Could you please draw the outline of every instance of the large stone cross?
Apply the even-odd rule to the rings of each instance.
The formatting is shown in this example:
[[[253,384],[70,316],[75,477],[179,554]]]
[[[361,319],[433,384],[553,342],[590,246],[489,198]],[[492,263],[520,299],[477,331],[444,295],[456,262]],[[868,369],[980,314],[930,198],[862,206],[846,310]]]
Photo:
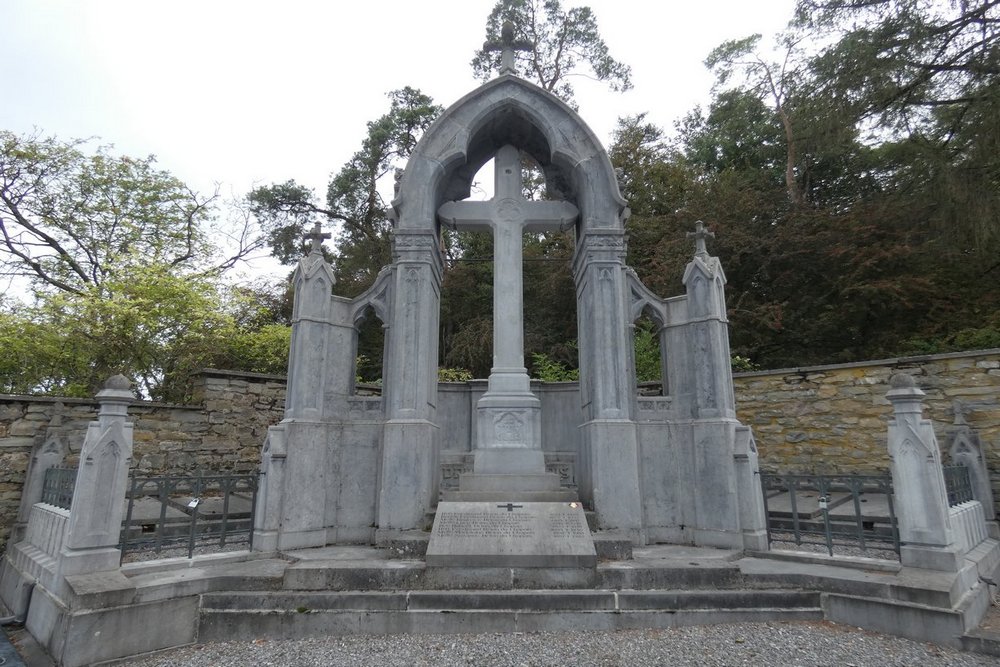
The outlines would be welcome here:
[[[453,229],[491,231],[494,237],[494,325],[493,329],[494,363],[490,378],[490,391],[511,391],[528,390],[523,354],[523,308],[522,241],[524,231],[546,231],[567,229],[578,217],[577,207],[567,201],[528,201],[523,196],[520,151],[512,145],[505,145],[495,155],[495,194],[492,200],[472,202],[447,202],[440,207],[438,215],[442,223]],[[513,375],[522,376],[515,381]],[[503,381],[505,375],[511,382]]]
[[[514,39],[514,29],[513,24],[509,21],[505,21],[502,26],[501,33],[501,40],[498,42],[492,42],[488,41],[484,43],[483,49],[488,52],[497,51],[501,51],[501,66],[499,72],[501,74],[515,74],[514,61],[515,63],[514,51],[530,51],[534,49],[534,44],[528,41]]]

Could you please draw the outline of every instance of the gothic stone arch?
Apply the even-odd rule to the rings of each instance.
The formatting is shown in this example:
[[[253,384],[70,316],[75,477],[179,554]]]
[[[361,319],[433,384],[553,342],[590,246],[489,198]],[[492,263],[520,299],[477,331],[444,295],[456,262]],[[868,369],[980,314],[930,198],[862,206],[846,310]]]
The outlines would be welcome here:
[[[544,90],[511,75],[503,75],[474,90],[448,109],[427,131],[408,162],[395,199],[393,315],[388,337],[385,388],[386,423],[384,431],[378,526],[385,530],[416,527],[432,504],[437,471],[435,410],[438,321],[441,273],[438,210],[444,202],[466,198],[477,170],[507,144],[531,155],[544,170],[550,193],[577,206],[576,238],[577,250],[573,265],[581,327],[579,333],[583,423],[580,473],[581,493],[592,502],[602,526],[637,533],[641,525],[633,363],[628,345],[631,324],[625,263],[624,219],[627,213],[610,160],[591,130],[571,108]]]

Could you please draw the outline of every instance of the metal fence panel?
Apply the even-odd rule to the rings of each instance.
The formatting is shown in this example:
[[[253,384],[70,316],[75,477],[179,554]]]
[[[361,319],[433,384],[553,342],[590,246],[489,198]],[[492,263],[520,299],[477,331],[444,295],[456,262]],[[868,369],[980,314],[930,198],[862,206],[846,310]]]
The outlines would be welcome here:
[[[953,507],[959,504],[973,500],[974,498],[969,468],[964,465],[953,465],[943,466],[944,477],[949,506]]]
[[[120,544],[123,560],[127,552],[150,550],[157,555],[167,548],[182,549],[190,558],[198,547],[220,548],[245,542],[252,549],[252,533],[258,483],[258,474],[244,475],[210,475],[155,477],[132,477],[128,486],[126,515],[122,530]]]
[[[830,556],[842,548],[855,549],[864,554],[875,551],[899,553],[898,527],[893,504],[891,477],[887,475],[851,475],[777,474],[761,473],[769,543],[786,542],[802,547],[824,548]]]
[[[76,467],[57,466],[45,469],[41,502],[68,510],[70,509],[74,490],[77,473]]]

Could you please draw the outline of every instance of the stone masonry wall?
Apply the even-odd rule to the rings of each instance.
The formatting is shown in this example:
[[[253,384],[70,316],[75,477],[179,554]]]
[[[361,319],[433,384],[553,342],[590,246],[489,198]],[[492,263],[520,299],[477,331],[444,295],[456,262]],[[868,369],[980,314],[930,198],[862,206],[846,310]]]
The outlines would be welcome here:
[[[739,419],[753,428],[759,450],[762,470],[779,472],[862,473],[888,470],[887,423],[893,411],[885,396],[892,373],[909,372],[926,394],[924,416],[932,421],[942,451],[946,453],[951,442],[950,429],[957,400],[969,426],[979,434],[996,498],[1000,499],[1000,350],[990,350],[739,374],[734,379]]]
[[[1000,498],[1000,349],[982,351],[739,374],[734,377],[739,418],[754,429],[763,470],[787,472],[858,473],[887,470],[886,435],[891,408],[884,398],[891,374],[905,370],[927,394],[927,417],[933,421],[942,449],[947,450],[955,400],[962,401],[966,421],[980,436],[992,476],[995,497]],[[141,474],[172,474],[256,470],[267,427],[282,419],[286,380],[277,376],[209,370],[198,381],[193,405],[178,405],[138,402],[128,410],[135,424],[134,466]],[[97,405],[94,400],[0,395],[0,542],[5,540],[16,518],[27,468],[33,449],[56,437],[69,444],[68,465],[76,464],[88,422],[96,418]]]
[[[194,395],[196,404],[178,405],[139,401],[128,409],[134,425],[134,469],[143,475],[186,474],[200,472],[247,472],[256,471],[267,427],[281,420],[284,408],[285,377],[209,370],[197,380]],[[5,541],[16,518],[25,477],[34,448],[54,439],[63,439],[68,445],[66,464],[76,466],[88,423],[96,419],[97,403],[93,400],[64,398],[0,395],[0,543]]]

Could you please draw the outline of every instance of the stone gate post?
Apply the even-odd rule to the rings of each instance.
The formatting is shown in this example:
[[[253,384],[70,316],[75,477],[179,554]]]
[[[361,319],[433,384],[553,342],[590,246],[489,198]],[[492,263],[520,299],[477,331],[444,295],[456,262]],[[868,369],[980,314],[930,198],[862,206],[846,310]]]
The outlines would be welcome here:
[[[898,373],[889,380],[891,388],[885,396],[893,404],[894,416],[888,423],[888,448],[901,547],[900,555],[903,566],[958,572],[963,562],[963,555],[957,545],[949,514],[949,506],[938,444],[931,422],[922,418],[924,392],[918,388],[910,374]]]
[[[115,375],[106,382],[104,388],[95,396],[99,404],[98,420],[90,423],[82,449],[65,540],[59,559],[59,571],[62,576],[119,569],[121,555],[119,546],[128,473],[132,461],[133,445],[133,425],[126,422],[127,408],[134,400],[129,380],[121,375]]]

